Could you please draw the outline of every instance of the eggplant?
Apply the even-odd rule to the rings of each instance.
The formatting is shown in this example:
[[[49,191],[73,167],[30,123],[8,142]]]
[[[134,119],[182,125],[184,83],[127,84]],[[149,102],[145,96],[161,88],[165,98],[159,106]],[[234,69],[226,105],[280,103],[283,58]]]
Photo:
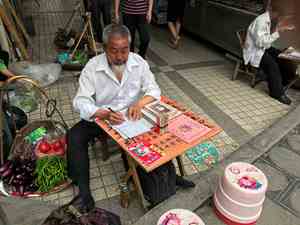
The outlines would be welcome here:
[[[12,168],[9,168],[3,172],[1,177],[4,178],[5,178],[11,175],[13,171]]]
[[[9,160],[8,159],[0,169],[0,173],[2,173],[6,171],[10,166],[12,163],[13,162]]]
[[[11,185],[13,180],[16,178],[14,177],[16,176],[12,175],[8,182],[9,185]]]
[[[19,187],[19,192],[22,197],[24,194],[24,187],[25,186],[21,185]]]

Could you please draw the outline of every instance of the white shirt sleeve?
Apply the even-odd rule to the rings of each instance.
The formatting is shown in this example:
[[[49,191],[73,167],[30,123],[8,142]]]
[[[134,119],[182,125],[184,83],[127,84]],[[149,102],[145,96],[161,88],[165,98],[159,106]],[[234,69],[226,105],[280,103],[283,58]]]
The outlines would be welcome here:
[[[94,96],[96,92],[95,89],[95,83],[93,78],[94,76],[94,71],[95,71],[92,64],[87,64],[87,65],[83,70],[80,76],[79,82],[79,86],[78,91],[73,101],[73,106],[76,111],[80,113],[80,117],[85,120],[89,121],[91,118],[99,108],[99,107],[96,106],[95,100],[93,96]]]
[[[278,39],[279,37],[279,33],[277,32],[270,34],[270,30],[269,32],[268,29],[266,22],[265,24],[265,21],[257,21],[257,23],[255,25],[254,32],[251,34],[254,36],[254,40],[256,40],[256,42],[255,42],[258,47],[266,49],[270,47],[272,43]]]
[[[142,81],[142,90],[145,94],[145,96],[151,96],[156,99],[159,100],[161,95],[161,91],[158,85],[155,80],[155,78],[149,67],[148,63],[146,62],[145,62],[143,70]]]

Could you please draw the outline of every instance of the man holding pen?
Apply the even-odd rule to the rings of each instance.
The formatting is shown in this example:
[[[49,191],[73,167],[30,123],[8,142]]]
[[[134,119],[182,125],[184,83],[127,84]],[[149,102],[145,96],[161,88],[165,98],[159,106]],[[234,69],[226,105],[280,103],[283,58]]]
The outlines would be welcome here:
[[[82,71],[79,81],[79,88],[73,102],[74,107],[80,114],[81,120],[71,128],[68,134],[68,166],[69,176],[79,188],[79,196],[81,203],[81,208],[82,212],[87,212],[94,208],[95,203],[90,191],[89,180],[89,170],[88,143],[95,138],[106,134],[94,121],[95,117],[108,121],[112,124],[121,124],[124,120],[123,115],[119,112],[127,108],[127,115],[130,120],[136,120],[141,118],[141,110],[146,104],[151,102],[156,99],[160,99],[160,89],[156,82],[147,62],[141,57],[134,53],[130,53],[131,36],[129,31],[125,26],[119,25],[108,25],[103,32],[103,41],[105,53],[95,57],[90,60]]]

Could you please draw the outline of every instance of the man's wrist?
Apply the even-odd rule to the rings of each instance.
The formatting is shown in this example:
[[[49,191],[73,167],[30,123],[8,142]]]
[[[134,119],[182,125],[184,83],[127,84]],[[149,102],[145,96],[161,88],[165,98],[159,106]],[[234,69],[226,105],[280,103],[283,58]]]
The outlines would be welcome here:
[[[94,118],[98,118],[102,120],[104,120],[108,119],[110,112],[108,109],[98,109],[94,115],[93,116]]]

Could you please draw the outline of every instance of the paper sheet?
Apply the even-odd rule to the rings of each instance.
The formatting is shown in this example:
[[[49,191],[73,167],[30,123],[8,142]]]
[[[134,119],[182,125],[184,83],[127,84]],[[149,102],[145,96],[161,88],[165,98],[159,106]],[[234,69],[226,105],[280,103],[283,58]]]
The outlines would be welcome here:
[[[112,128],[116,130],[124,139],[132,138],[139,135],[150,131],[153,126],[151,123],[146,120],[147,119],[141,118],[140,120],[134,121],[129,120],[126,116],[124,116],[125,120],[122,124],[118,125],[113,125]]]

